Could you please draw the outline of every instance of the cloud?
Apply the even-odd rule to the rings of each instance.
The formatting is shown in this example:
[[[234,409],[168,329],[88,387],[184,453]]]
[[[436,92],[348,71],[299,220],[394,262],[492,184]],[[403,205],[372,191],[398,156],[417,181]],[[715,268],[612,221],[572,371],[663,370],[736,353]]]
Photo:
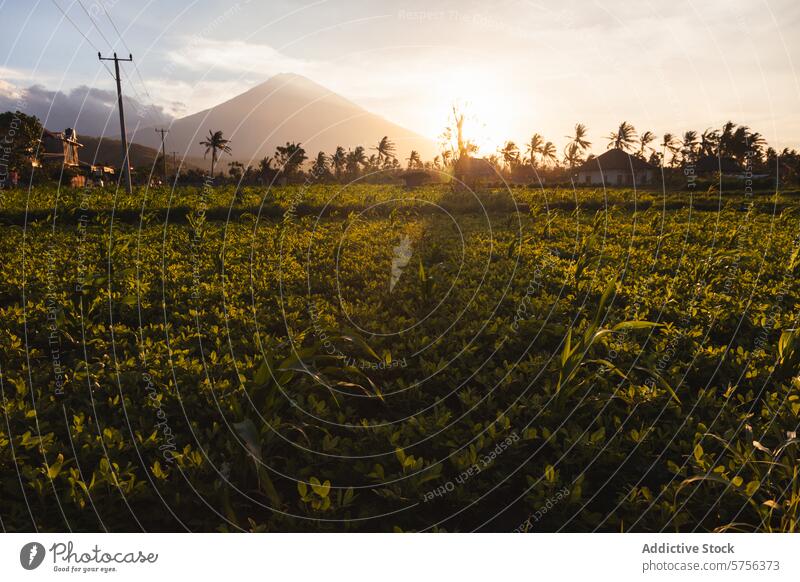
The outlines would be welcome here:
[[[294,72],[300,74],[311,74],[317,67],[309,61],[288,56],[265,44],[257,44],[236,40],[230,42],[199,37],[188,37],[184,47],[173,52],[170,56],[172,63],[188,70],[207,72],[212,70],[222,72],[257,73],[265,78],[281,72]]]
[[[102,136],[114,136],[119,134],[116,93],[112,91],[94,89],[84,85],[79,86],[67,92],[49,90],[38,84],[21,90],[8,83],[0,83],[0,111],[19,109],[24,113],[38,117],[46,128],[59,131],[67,127],[75,128],[79,135]],[[160,106],[144,104],[133,98],[124,97],[127,130],[132,132],[137,124],[141,127],[160,124],[168,124],[173,117]]]

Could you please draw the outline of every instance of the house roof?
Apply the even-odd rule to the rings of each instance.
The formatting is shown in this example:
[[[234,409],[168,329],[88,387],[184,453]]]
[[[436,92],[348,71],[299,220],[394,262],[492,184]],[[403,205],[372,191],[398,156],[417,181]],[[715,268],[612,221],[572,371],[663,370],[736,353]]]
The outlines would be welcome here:
[[[634,171],[643,170],[656,170],[655,166],[618,148],[613,148],[596,157],[590,159],[577,169],[578,172],[583,171],[596,171],[600,170],[604,172],[614,170]]]

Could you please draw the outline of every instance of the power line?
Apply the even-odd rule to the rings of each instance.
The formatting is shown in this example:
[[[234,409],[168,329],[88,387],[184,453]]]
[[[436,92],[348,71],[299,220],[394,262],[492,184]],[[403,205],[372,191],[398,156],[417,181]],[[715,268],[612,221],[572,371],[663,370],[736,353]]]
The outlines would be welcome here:
[[[56,0],[51,0],[52,4],[59,10],[66,19],[94,50],[99,51],[95,44],[88,38],[68,15],[56,2]],[[106,70],[113,79],[114,75],[105,63],[101,63]]]
[[[84,12],[90,20],[92,25],[98,32],[103,39],[109,46],[113,50],[113,46],[96,23],[95,23],[94,19],[86,8],[81,0],[77,0],[78,4],[80,5]]]
[[[81,0],[76,0],[81,7],[86,15],[89,19],[91,24],[97,31],[112,51],[113,51],[115,47],[102,31],[97,23],[87,9]],[[130,86],[134,93],[138,101],[142,102],[144,101],[134,85],[130,82]],[[125,44],[120,36],[120,41]],[[126,49],[130,53],[131,53],[130,49]],[[144,87],[145,91],[146,93],[146,87]]]
[[[125,42],[123,37],[118,28],[113,21],[109,13],[103,4],[100,4],[105,14],[123,45],[124,48],[130,53],[132,52]],[[139,70],[138,66],[134,61],[133,65],[136,73],[139,79],[148,98],[152,100],[148,90],[145,82]]]

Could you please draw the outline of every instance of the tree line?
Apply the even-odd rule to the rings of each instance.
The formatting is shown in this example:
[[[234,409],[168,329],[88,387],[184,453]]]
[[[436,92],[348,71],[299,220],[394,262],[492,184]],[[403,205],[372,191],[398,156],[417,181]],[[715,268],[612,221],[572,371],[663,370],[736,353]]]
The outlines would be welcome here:
[[[216,173],[222,156],[233,156],[233,144],[220,130],[212,131],[200,142],[210,163],[209,171],[214,178],[245,184],[289,183],[307,181],[330,182],[347,181],[366,176],[376,180],[393,179],[407,170],[454,173],[460,160],[478,156],[478,147],[465,133],[465,114],[454,107],[439,141],[439,153],[429,160],[423,160],[419,152],[412,150],[406,158],[398,158],[396,144],[387,136],[383,136],[373,146],[337,147],[331,152],[320,151],[311,158],[301,142],[288,142],[275,148],[273,155],[264,157],[252,166],[234,160],[227,165],[227,174]],[[660,136],[651,131],[638,132],[630,122],[623,121],[604,138],[606,149],[617,148],[654,165],[668,170],[682,168],[706,157],[731,159],[741,166],[747,166],[755,173],[780,176],[782,185],[800,181],[800,153],[788,147],[778,151],[767,144],[762,135],[746,126],[729,121],[718,129],[709,128],[701,132],[689,130],[680,135],[666,133]],[[554,181],[568,179],[579,166],[594,157],[588,129],[584,123],[576,123],[560,153],[554,142],[537,132],[521,147],[511,140],[482,158],[507,179],[527,182],[543,176]],[[35,156],[43,130],[42,124],[36,117],[17,112],[7,112],[0,114],[0,180],[15,170],[25,175],[30,171],[31,159]],[[186,169],[177,180],[190,183],[203,181],[205,172],[195,169]],[[150,168],[141,168],[137,174],[147,176]]]

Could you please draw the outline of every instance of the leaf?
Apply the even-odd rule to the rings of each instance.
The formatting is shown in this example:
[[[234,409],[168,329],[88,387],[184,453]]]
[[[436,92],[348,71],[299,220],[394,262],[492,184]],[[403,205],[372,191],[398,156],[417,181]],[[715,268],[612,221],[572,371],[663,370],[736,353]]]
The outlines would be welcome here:
[[[700,443],[699,443],[695,445],[693,453],[694,457],[696,461],[701,462],[704,455],[704,451],[703,448]]]
[[[664,326],[662,324],[655,322],[632,320],[619,323],[612,327],[612,331],[616,332],[626,330],[633,330],[650,329]]]
[[[64,464],[64,458],[63,454],[58,454],[56,462],[50,464],[47,470],[47,474],[50,480],[54,479],[58,476]]]
[[[259,387],[263,386],[267,384],[271,378],[270,368],[266,361],[262,361],[254,376],[253,381],[255,385]]]
[[[749,482],[745,488],[745,492],[748,496],[752,497],[760,487],[760,482],[755,480]]]

